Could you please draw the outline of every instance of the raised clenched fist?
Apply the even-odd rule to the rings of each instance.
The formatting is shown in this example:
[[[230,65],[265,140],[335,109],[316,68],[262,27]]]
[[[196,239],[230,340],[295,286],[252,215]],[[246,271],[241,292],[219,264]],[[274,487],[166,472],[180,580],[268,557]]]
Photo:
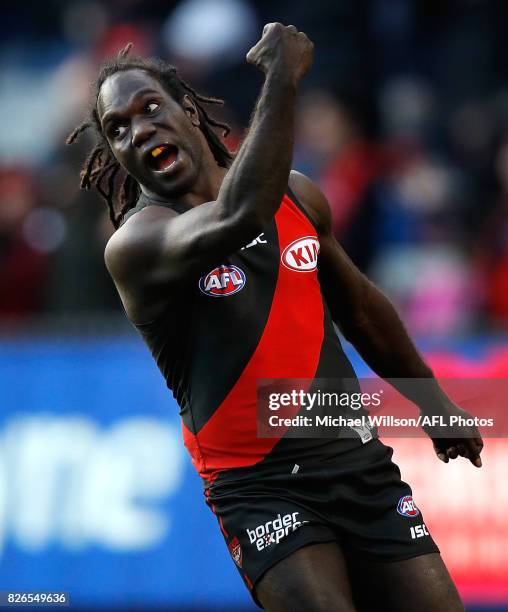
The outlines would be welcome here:
[[[299,32],[293,25],[285,26],[279,23],[269,23],[264,28],[261,38],[255,46],[251,48],[246,57],[248,63],[255,65],[266,74],[277,73],[281,76],[286,76],[296,84],[308,71],[312,65],[314,45],[303,32]]]

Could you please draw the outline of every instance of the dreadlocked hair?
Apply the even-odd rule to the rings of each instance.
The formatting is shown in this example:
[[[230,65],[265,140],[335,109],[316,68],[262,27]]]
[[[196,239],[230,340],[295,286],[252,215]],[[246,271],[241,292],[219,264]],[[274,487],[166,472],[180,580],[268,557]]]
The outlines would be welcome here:
[[[208,113],[205,107],[209,105],[224,105],[223,100],[202,95],[197,92],[180,77],[175,67],[159,58],[128,57],[133,43],[128,43],[118,54],[116,58],[106,61],[102,66],[97,80],[94,85],[93,103],[87,117],[67,138],[66,144],[73,144],[87,129],[93,129],[96,137],[96,143],[83,165],[80,175],[80,188],[87,190],[95,187],[108,205],[110,218],[115,230],[119,227],[126,213],[135,206],[140,194],[140,188],[138,182],[124,170],[114,156],[104,135],[96,108],[96,104],[101,87],[105,80],[117,72],[135,69],[143,70],[158,80],[165,89],[180,105],[185,95],[189,96],[196,107],[200,122],[199,126],[205,137],[212,153],[218,165],[227,168],[232,164],[233,156],[215,130],[221,130],[224,138],[230,133],[229,124],[219,122]]]

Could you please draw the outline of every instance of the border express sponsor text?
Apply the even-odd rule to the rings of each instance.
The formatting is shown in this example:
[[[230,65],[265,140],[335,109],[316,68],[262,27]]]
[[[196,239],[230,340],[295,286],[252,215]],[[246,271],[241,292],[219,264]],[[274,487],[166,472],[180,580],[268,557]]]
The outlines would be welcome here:
[[[272,544],[277,544],[291,532],[296,530],[308,521],[301,521],[297,518],[300,512],[294,512],[283,515],[278,514],[276,518],[258,526],[251,530],[247,528],[246,530],[250,543],[256,545],[259,552]]]

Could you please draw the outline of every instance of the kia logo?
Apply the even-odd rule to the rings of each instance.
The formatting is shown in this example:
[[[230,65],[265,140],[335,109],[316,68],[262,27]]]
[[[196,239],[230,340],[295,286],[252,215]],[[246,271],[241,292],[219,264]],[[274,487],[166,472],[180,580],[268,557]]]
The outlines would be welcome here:
[[[317,268],[317,263],[320,246],[318,239],[313,236],[305,236],[294,241],[285,248],[282,254],[281,259],[282,263],[288,269],[300,272],[311,272]]]

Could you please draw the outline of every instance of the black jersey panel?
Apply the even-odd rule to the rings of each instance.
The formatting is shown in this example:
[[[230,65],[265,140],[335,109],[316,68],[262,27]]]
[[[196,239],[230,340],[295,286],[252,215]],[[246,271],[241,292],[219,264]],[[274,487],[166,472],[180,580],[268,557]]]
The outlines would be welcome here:
[[[277,282],[280,256],[278,237],[275,221],[273,220],[260,236],[224,261],[224,265],[233,266],[245,275],[245,285],[236,293],[222,297],[215,297],[202,291],[207,285],[197,287],[192,316],[193,325],[189,332],[187,352],[192,356],[186,387],[188,391],[187,404],[182,406],[181,414],[185,425],[194,435],[209,420],[238,380],[258,345],[268,319]]]

